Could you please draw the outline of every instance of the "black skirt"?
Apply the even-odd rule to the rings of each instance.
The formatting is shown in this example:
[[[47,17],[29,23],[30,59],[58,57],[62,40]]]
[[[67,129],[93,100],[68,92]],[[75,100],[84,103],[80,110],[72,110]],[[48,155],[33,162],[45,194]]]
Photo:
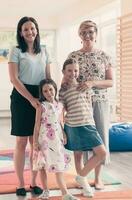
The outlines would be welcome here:
[[[32,136],[33,134],[34,127],[35,121],[36,110],[34,108],[26,98],[25,98],[14,88],[10,97],[11,99],[11,103],[10,107],[11,111],[11,135],[20,136]],[[26,85],[25,83],[25,86],[30,93],[31,93],[33,97],[38,98],[39,96],[39,91],[38,86],[30,85]]]

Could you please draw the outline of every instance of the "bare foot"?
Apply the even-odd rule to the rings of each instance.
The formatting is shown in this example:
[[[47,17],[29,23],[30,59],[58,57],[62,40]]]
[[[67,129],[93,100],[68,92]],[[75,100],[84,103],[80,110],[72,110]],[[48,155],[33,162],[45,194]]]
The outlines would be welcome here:
[[[103,190],[104,188],[104,183],[103,185],[102,181],[98,181],[100,182],[95,182],[95,189],[98,190]]]

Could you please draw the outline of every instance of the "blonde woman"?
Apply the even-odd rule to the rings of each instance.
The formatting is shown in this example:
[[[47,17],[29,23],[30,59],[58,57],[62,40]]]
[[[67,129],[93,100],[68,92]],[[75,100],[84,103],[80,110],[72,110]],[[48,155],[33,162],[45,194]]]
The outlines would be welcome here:
[[[94,94],[92,98],[93,110],[93,115],[95,122],[96,127],[106,147],[107,151],[106,163],[110,162],[109,161],[109,134],[108,136],[109,128],[109,106],[108,89],[106,88],[112,87],[113,83],[112,70],[112,63],[110,58],[105,52],[101,50],[96,48],[96,43],[98,30],[97,25],[93,21],[87,20],[81,23],[79,27],[78,33],[81,40],[82,48],[69,54],[68,58],[71,58],[78,62],[79,66],[79,76],[78,81],[80,82],[80,86],[77,88],[80,90],[84,90],[90,88],[94,89],[93,90]],[[101,179],[101,171],[103,162],[95,168],[95,188],[98,189],[103,189],[104,185]],[[88,160],[87,156],[87,153],[84,153],[84,155]]]

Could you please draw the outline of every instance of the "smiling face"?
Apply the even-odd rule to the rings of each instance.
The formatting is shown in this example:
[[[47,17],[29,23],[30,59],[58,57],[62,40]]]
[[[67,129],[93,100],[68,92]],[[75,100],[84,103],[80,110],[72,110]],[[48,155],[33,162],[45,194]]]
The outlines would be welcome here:
[[[52,84],[45,84],[44,86],[43,84],[42,91],[43,95],[47,101],[53,103],[53,102],[55,99],[55,92],[56,94],[55,89]]]
[[[97,34],[94,27],[90,26],[92,27],[86,27],[82,28],[82,30],[80,32],[80,37],[82,40],[83,44],[93,46],[96,40]]]
[[[29,21],[28,21],[24,23],[21,28],[21,35],[24,39],[26,43],[33,43],[35,39],[37,34],[37,30],[35,24],[33,22]]]
[[[94,48],[93,47],[96,41],[97,36],[97,32],[98,32],[96,23],[94,23],[94,22],[90,20],[85,20],[87,21],[84,21],[80,24],[78,32],[80,37],[82,41],[83,46],[84,50],[86,46],[86,49],[90,47],[90,48]]]
[[[70,82],[70,83],[77,79],[79,75],[79,68],[78,64],[70,64],[66,65],[64,70],[63,71],[64,79],[66,82]]]

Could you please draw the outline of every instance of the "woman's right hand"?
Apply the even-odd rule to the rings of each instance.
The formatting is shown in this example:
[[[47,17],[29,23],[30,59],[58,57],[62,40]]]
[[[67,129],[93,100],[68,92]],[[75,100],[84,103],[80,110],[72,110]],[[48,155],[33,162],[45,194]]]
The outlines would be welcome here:
[[[38,99],[37,98],[33,98],[30,102],[32,106],[36,109],[41,105]]]

